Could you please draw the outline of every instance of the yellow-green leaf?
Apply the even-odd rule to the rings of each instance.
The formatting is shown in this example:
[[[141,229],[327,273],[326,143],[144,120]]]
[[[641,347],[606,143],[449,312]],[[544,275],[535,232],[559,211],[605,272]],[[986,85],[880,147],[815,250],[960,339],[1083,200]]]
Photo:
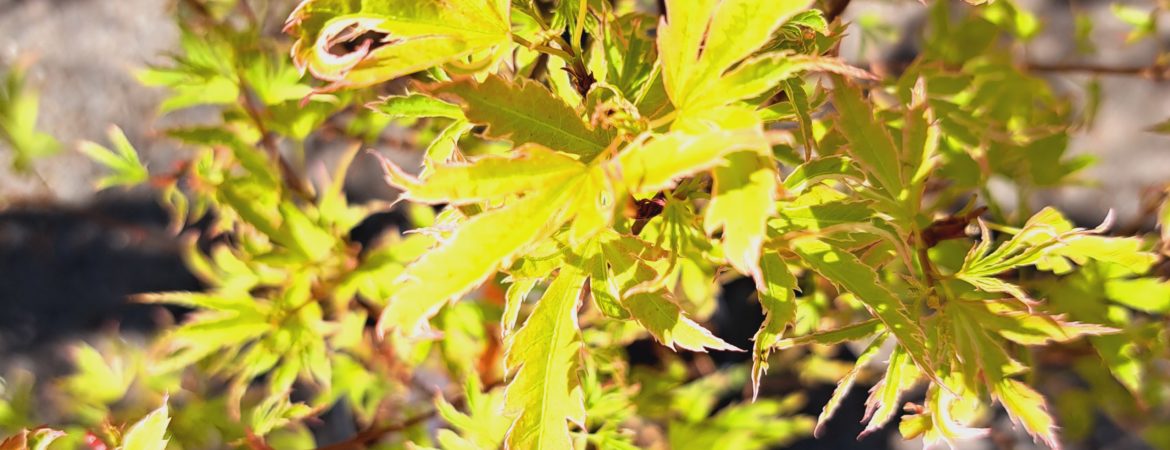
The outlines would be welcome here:
[[[454,119],[463,119],[463,113],[460,107],[423,94],[413,93],[408,95],[396,96],[388,96],[383,98],[377,103],[368,106],[378,112],[396,119],[412,119],[438,117]]]
[[[399,277],[397,289],[391,297],[378,322],[380,332],[395,329],[409,336],[417,335],[425,328],[427,319],[434,315],[445,303],[456,299],[482,283],[499,268],[506,266],[529,245],[552,234],[566,219],[562,213],[565,209],[564,204],[571,192],[573,182],[554,186],[545,191],[537,192],[501,207],[474,216],[436,247],[407,267]]]
[[[881,321],[918,366],[929,375],[933,365],[929,362],[925,336],[921,327],[909,315],[905,304],[883,285],[875,270],[861,262],[856,256],[814,237],[803,237],[791,241],[792,248],[812,269],[829,280],[851,292]]]
[[[505,414],[516,416],[506,438],[509,449],[569,450],[573,448],[567,422],[571,421],[584,426],[585,410],[581,388],[576,373],[579,362],[581,347],[576,311],[581,299],[586,275],[571,266],[564,268],[552,282],[523,326],[509,339],[505,362],[512,377],[505,392]]]
[[[728,69],[757,50],[769,40],[773,32],[789,18],[806,9],[810,2],[806,0],[761,1],[757,0],[673,0],[666,2],[666,20],[658,31],[658,46],[666,91],[678,109],[685,109],[688,104],[711,93],[707,85],[718,80]]]
[[[637,322],[641,325],[662,344],[673,349],[678,347],[694,351],[704,352],[708,349],[737,351],[741,350],[716,337],[712,333],[684,315],[680,307],[663,292],[634,294],[623,300],[623,304]]]
[[[1049,413],[1046,401],[1040,394],[1027,385],[1019,381],[1005,378],[994,386],[996,396],[1013,421],[1021,425],[1035,438],[1054,449],[1058,450],[1062,447],[1056,437],[1056,423]]]
[[[770,158],[751,151],[742,151],[726,155],[726,165],[717,166],[713,171],[714,175],[713,197],[705,212],[704,223],[705,230],[709,235],[721,229],[725,257],[736,270],[755,279],[758,286],[762,289],[764,285],[760,271],[760,249],[763,242],[768,220],[775,211],[775,199],[778,182],[775,168]]]
[[[866,409],[865,416],[869,421],[862,433],[864,435],[877,431],[886,424],[901,407],[901,395],[913,387],[920,377],[920,371],[903,347],[896,347],[890,355],[885,376],[880,382],[871,389],[870,394],[866,401]]]
[[[373,2],[357,2],[346,0],[304,0],[290,16],[284,30],[297,38],[292,50],[293,59],[298,68],[309,71],[319,78],[333,82],[335,86],[366,86],[417,72],[481,52],[506,48],[511,42],[509,13],[510,1],[504,0],[465,1],[452,2],[440,0],[389,0]]]
[[[833,76],[835,105],[839,113],[838,126],[849,142],[849,152],[868,174],[872,183],[891,198],[898,199],[906,180],[902,172],[902,164],[899,151],[885,126],[875,118],[873,108],[864,98],[860,89],[853,83],[840,76]]]
[[[758,298],[765,315],[764,321],[754,337],[752,378],[753,388],[753,398],[758,392],[759,379],[768,370],[768,357],[772,349],[780,340],[789,324],[795,319],[796,307],[795,291],[798,287],[796,278],[792,275],[782,258],[776,252],[766,252],[760,262],[762,289],[758,290]]]
[[[512,195],[542,190],[584,172],[586,166],[570,157],[535,145],[530,145],[507,155],[490,155],[468,163],[454,163],[435,167],[431,175],[420,181],[407,174],[400,168],[387,160],[383,160],[387,180],[391,185],[404,191],[400,197],[410,201],[434,204],[465,204],[500,200]]]
[[[618,157],[619,169],[624,182],[635,195],[651,194],[673,186],[675,179],[708,170],[722,163],[725,155],[740,150],[770,149],[764,136],[757,130],[737,130],[733,131],[713,131],[696,135],[676,132],[641,140],[627,147]]]
[[[165,450],[168,440],[164,437],[170,420],[167,405],[165,403],[129,428],[123,437],[121,450]]]
[[[861,370],[867,366],[880,351],[885,340],[883,336],[879,336],[859,355],[854,365],[844,378],[839,381],[830,398],[826,403],[817,419],[817,424],[814,430],[814,437],[822,437],[827,424],[842,402],[852,389],[857,377]]]
[[[484,133],[487,137],[511,140],[516,145],[535,143],[587,159],[602,152],[614,138],[612,131],[591,128],[577,112],[538,83],[524,78],[517,83],[506,81],[498,76],[489,76],[481,83],[468,79],[428,86],[424,89],[433,95],[459,103],[463,108],[468,121],[488,126]]]
[[[86,141],[80,145],[79,150],[88,157],[113,172],[97,181],[97,189],[103,189],[114,186],[123,186],[128,187],[140,184],[149,179],[149,174],[146,167],[141,163],[135,150],[120,128],[112,126],[108,132],[109,139],[114,146],[113,151],[95,143]]]

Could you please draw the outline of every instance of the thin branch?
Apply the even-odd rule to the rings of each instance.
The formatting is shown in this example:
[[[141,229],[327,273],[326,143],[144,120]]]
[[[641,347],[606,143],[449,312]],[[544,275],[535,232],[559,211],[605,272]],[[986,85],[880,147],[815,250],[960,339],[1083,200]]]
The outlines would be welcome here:
[[[243,99],[242,106],[248,116],[254,124],[261,135],[261,145],[269,155],[278,165],[283,181],[294,193],[306,200],[312,200],[315,196],[312,189],[296,172],[280,152],[274,136],[267,128],[263,119],[262,107],[257,103],[254,93],[244,80],[243,76],[240,76],[241,95]]]
[[[1090,63],[1058,63],[1054,64],[1026,63],[1024,67],[1029,71],[1051,73],[1078,73],[1096,75],[1135,76],[1154,81],[1161,81],[1170,80],[1170,68],[1159,65],[1155,65],[1139,67],[1121,67]]]

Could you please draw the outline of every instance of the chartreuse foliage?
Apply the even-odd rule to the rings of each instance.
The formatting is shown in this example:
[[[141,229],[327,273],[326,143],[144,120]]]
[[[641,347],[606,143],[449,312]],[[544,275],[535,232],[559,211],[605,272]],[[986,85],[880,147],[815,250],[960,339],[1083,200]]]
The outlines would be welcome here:
[[[216,124],[166,130],[194,151],[174,172],[148,172],[122,134],[111,133],[112,150],[88,143],[81,150],[111,170],[101,187],[149,182],[160,188],[179,228],[199,223],[183,256],[206,290],[142,294],[137,300],[191,309],[148,355],[80,349],[77,375],[58,387],[79,404],[70,434],[102,428],[101,443],[159,449],[167,408],[118,433],[127,410],[146,411],[131,392],[169,393],[171,448],[301,448],[314,446],[305,423],[329,410],[348,411],[361,430],[346,445],[446,449],[772,448],[814,432],[822,435],[852,387],[870,386],[863,435],[897,422],[902,435],[950,445],[987,434],[990,406],[998,404],[1021,429],[1052,448],[1089,433],[1093,407],[1121,419],[1167,414],[1166,320],[1170,312],[1170,285],[1155,272],[1168,247],[1162,206],[1163,236],[1120,237],[1076,226],[1056,209],[1029,210],[1030,192],[1071,182],[1090,161],[1065,155],[1069,135],[1087,122],[1044,82],[1013,61],[1009,42],[1035,37],[1039,20],[1007,0],[966,9],[933,1],[923,52],[910,66],[881,78],[836,57],[844,27],[812,0],[667,0],[661,12],[634,1],[305,0],[294,8],[284,28],[292,44],[260,33],[269,24],[246,3],[196,1],[173,65],[143,71],[141,81],[170,90],[163,112],[212,104],[223,113]],[[359,238],[385,204],[351,203],[344,184],[349,166],[379,164],[357,150],[374,146],[390,124],[411,129],[422,159],[418,172],[385,155],[379,163],[416,230]],[[723,282],[750,278],[763,321],[707,327]],[[838,384],[817,420],[798,415],[800,396],[778,398],[768,379],[794,375]],[[1090,389],[1052,398],[1038,388],[1040,362],[1063,356]],[[331,171],[305,160],[307,144],[347,144]],[[13,419],[26,403],[13,396],[0,412],[0,425],[16,430],[36,424]],[[1170,428],[1151,419],[1138,430],[1154,445],[1170,446]],[[638,338],[661,343],[654,365],[629,357]],[[844,342],[859,346],[854,366],[831,360],[829,349]],[[993,178],[1020,192],[1015,205],[990,195]],[[746,344],[720,338],[747,326],[755,338]],[[51,439],[53,433],[34,429],[13,439]],[[717,367],[704,351],[741,364]]]
[[[52,155],[61,149],[59,142],[51,136],[38,130],[37,125],[40,104],[38,93],[27,84],[25,72],[31,60],[23,60],[11,67],[0,67],[0,141],[12,151],[11,166],[18,172],[29,172],[34,160]]]

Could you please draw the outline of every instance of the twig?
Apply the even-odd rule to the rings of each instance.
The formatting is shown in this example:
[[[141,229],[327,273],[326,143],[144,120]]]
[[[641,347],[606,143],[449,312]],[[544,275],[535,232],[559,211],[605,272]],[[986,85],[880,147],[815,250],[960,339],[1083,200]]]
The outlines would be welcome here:
[[[244,80],[243,76],[239,76],[243,108],[261,135],[260,144],[274,161],[278,164],[282,179],[293,192],[304,199],[310,200],[315,197],[312,190],[301,177],[299,177],[281,153],[272,133],[268,130],[264,123],[261,107],[257,104],[254,93]]]
[[[1024,67],[1029,71],[1053,73],[1078,73],[1102,75],[1129,76],[1135,76],[1155,81],[1161,81],[1170,80],[1170,70],[1166,67],[1158,64],[1141,67],[1120,67],[1089,63],[1062,63],[1052,64],[1026,63]]]

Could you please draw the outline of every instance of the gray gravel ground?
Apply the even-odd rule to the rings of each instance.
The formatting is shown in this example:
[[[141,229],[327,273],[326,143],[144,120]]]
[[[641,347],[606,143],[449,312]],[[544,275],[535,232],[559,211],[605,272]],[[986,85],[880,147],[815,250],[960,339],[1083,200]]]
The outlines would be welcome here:
[[[37,169],[52,188],[53,197],[70,204],[82,204],[94,196],[93,183],[100,174],[98,168],[74,150],[76,141],[87,140],[104,143],[107,128],[112,124],[119,125],[152,165],[165,165],[179,156],[171,145],[149,137],[162,92],[140,86],[133,76],[133,70],[161,60],[160,55],[176,46],[179,32],[171,19],[166,0],[0,0],[0,61],[13,61],[19,56],[32,55],[37,59],[30,72],[30,80],[42,94],[40,122],[42,129],[66,144],[61,154],[38,162]],[[16,176],[9,171],[6,162],[9,152],[0,152],[0,192],[5,198],[38,197],[44,195],[43,188],[28,177]]]

